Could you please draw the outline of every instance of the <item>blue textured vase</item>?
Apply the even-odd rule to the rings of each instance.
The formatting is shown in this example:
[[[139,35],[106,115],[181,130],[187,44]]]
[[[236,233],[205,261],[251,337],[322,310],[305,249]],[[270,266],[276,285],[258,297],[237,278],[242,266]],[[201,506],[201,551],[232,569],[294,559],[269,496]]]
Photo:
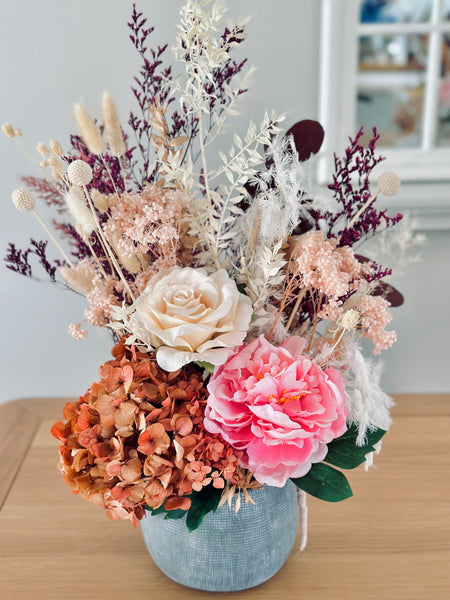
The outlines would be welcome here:
[[[249,490],[256,504],[245,504],[243,495],[240,509],[237,514],[225,504],[214,512],[208,513],[197,530],[189,532],[185,524],[186,517],[177,520],[164,519],[164,515],[152,515],[148,513],[141,522],[141,529],[146,546],[156,565],[171,579],[188,587],[207,591],[228,592],[241,590],[256,586],[271,578],[285,563],[293,546],[297,529],[297,506],[295,486],[289,481],[284,488],[268,487],[258,490]]]

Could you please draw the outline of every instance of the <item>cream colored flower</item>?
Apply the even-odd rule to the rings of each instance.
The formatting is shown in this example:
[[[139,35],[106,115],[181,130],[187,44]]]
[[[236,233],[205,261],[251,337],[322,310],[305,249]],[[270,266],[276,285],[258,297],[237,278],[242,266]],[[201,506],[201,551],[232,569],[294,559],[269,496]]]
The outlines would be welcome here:
[[[223,269],[210,275],[202,268],[194,268],[173,266],[162,270],[150,280],[142,294],[133,305],[135,312],[131,317],[129,325],[130,329],[139,339],[150,347],[157,348],[157,363],[166,371],[175,371],[185,364],[195,361],[205,361],[217,365],[224,363],[234,347],[240,345],[246,336],[252,313],[252,307],[250,299],[239,292],[235,283]]]

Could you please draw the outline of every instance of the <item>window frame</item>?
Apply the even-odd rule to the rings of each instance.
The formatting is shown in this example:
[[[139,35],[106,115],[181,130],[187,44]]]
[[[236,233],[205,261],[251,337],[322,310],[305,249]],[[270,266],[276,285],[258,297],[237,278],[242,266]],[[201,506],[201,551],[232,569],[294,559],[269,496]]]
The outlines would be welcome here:
[[[382,166],[388,164],[390,170],[396,171],[404,183],[425,182],[450,182],[450,148],[433,146],[437,124],[437,99],[440,62],[440,40],[443,33],[450,33],[450,22],[441,20],[443,0],[434,0],[432,15],[429,23],[395,23],[359,24],[359,0],[321,0],[321,28],[319,90],[319,120],[325,128],[326,136],[321,154],[317,158],[317,179],[319,183],[326,183],[333,168],[333,153],[340,153],[348,144],[348,138],[355,135],[356,95],[358,40],[360,35],[379,33],[427,33],[430,37],[426,76],[427,82],[432,81],[433,85],[427,83],[424,101],[423,143],[421,148],[407,149],[379,148],[387,160]],[[439,206],[450,206],[450,198],[446,198],[446,191],[440,186],[437,199]]]

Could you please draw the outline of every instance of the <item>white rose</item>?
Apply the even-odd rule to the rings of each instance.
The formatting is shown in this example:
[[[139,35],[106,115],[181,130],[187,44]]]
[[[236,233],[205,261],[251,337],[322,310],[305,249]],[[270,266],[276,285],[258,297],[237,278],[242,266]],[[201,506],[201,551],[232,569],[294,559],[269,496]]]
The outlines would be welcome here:
[[[134,303],[135,312],[131,316],[129,329],[149,347],[158,348],[156,358],[160,367],[167,371],[175,371],[185,364],[195,361],[204,361],[217,365],[224,363],[234,347],[240,345],[246,336],[252,313],[252,307],[250,299],[238,291],[235,283],[222,268],[209,276],[204,268],[174,267],[163,269],[149,281],[144,291]]]

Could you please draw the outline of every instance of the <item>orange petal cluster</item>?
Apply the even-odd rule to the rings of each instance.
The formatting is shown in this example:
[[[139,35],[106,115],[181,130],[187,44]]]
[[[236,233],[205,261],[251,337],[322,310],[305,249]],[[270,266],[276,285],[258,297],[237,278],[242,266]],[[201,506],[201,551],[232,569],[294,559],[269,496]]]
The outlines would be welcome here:
[[[52,434],[61,441],[59,467],[68,486],[76,493],[105,508],[111,519],[131,519],[135,525],[144,516],[145,506],[157,508],[163,505],[166,510],[189,509],[191,504],[189,495],[207,485],[222,489],[227,482],[236,483],[236,471],[240,455],[217,435],[207,432],[202,425],[208,392],[203,383],[202,372],[194,365],[188,365],[175,372],[167,373],[157,366],[154,353],[143,353],[133,346],[127,346],[124,338],[111,350],[114,357],[99,369],[100,379],[76,402],[67,403],[63,413],[64,420],[53,424]]]

